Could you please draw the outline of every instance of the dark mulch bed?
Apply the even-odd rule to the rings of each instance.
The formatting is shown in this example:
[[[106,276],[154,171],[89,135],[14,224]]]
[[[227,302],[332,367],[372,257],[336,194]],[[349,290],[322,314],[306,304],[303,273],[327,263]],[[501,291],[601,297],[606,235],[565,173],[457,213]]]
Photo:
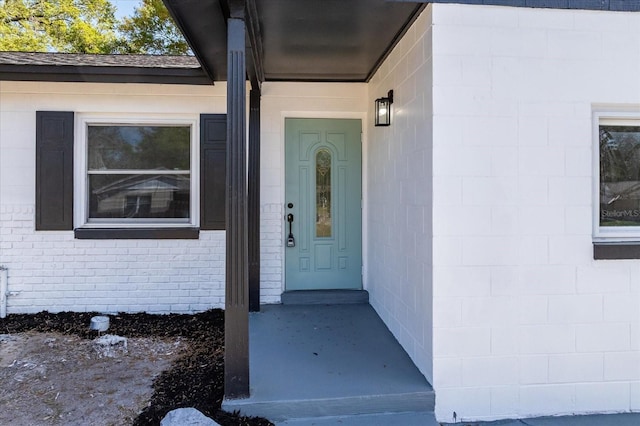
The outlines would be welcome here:
[[[149,405],[135,420],[134,425],[159,425],[161,419],[171,410],[184,407],[194,407],[224,426],[274,426],[270,421],[260,418],[250,418],[224,412],[220,410],[224,392],[224,312],[220,310],[212,310],[202,313],[190,315],[183,314],[153,315],[144,313],[111,315],[109,333],[127,337],[181,337],[189,341],[188,350],[173,364],[171,369],[160,375],[154,382],[154,392]],[[29,331],[46,332],[58,332],[88,339],[95,339],[95,332],[88,329],[91,317],[101,314],[95,313],[79,313],[65,312],[54,314],[43,312],[34,315],[18,314],[10,315],[0,321],[0,334],[17,333]]]

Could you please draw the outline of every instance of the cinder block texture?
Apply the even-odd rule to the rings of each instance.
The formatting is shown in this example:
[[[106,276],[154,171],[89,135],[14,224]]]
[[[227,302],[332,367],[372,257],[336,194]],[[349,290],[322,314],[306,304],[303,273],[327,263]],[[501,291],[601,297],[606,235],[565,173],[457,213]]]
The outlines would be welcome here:
[[[598,171],[594,164],[593,109],[600,106],[640,109],[640,37],[638,13],[444,4],[430,5],[432,44],[432,73],[421,78],[433,84],[431,114],[433,122],[433,316],[434,332],[433,363],[437,419],[450,422],[452,410],[461,418],[479,420],[581,412],[637,410],[637,398],[640,309],[640,278],[637,261],[593,261],[592,235],[594,186]],[[445,383],[447,392],[440,392],[439,383]],[[408,117],[418,113],[402,110]]]

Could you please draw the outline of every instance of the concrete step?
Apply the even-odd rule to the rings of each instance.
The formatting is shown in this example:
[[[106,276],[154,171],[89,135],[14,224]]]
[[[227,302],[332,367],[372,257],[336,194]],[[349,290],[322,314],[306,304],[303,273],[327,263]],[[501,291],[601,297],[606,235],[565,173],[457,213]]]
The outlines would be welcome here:
[[[369,293],[365,290],[311,290],[307,291],[286,291],[281,296],[282,305],[314,305],[337,304],[363,304],[369,302]]]
[[[434,413],[424,412],[405,412],[403,413],[386,413],[346,416],[338,416],[314,418],[308,418],[292,419],[280,422],[275,422],[277,426],[355,426],[387,426],[391,425],[414,426],[440,426],[436,420]]]
[[[331,418],[368,415],[384,417],[392,413],[396,414],[410,412],[419,417],[426,418],[433,415],[435,400],[435,395],[433,391],[420,392],[348,396],[329,398],[274,400],[255,398],[236,400],[227,400],[223,402],[223,409],[230,412],[239,411],[244,415],[264,417],[275,422],[289,421],[307,419]],[[294,424],[310,424],[308,423],[290,423]],[[366,417],[362,417],[354,420],[361,420]]]

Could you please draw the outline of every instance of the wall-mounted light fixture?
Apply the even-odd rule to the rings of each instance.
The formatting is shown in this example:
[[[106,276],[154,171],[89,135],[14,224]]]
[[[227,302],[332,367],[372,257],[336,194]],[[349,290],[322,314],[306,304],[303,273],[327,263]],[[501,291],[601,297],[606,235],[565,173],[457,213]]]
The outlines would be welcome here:
[[[391,123],[391,105],[393,102],[393,90],[390,90],[386,97],[379,98],[375,100],[375,126],[389,126]]]

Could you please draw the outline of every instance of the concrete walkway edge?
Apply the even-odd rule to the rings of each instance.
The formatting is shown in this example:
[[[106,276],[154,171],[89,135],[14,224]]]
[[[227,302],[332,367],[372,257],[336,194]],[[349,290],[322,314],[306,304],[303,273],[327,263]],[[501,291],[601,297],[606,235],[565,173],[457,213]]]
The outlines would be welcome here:
[[[467,421],[463,421],[455,423],[441,423],[442,426],[640,426],[640,413],[621,413],[619,414],[600,414],[541,417],[521,419],[504,420],[481,422]]]
[[[418,413],[384,413],[372,415],[337,416],[333,417],[311,418],[304,418],[288,420],[283,422],[276,422],[276,426],[328,426],[332,425],[341,426],[387,426],[391,425],[414,426],[640,426],[640,413],[604,414],[529,418],[525,419],[511,419],[485,422],[463,421],[455,423],[438,423],[433,413],[427,414],[423,412]]]

